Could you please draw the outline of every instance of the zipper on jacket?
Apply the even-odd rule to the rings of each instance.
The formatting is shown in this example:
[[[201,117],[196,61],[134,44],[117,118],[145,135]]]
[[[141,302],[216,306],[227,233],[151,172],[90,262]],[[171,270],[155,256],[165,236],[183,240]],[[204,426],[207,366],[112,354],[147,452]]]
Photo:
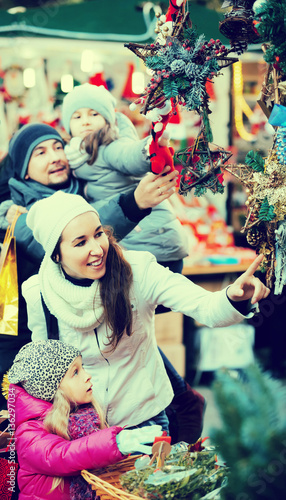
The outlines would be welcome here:
[[[104,355],[101,350],[98,337],[97,329],[95,328],[94,330],[98,347],[99,351],[101,355],[108,365],[108,378],[107,382],[106,393],[108,393],[109,382],[110,370],[110,365],[109,361]],[[109,405],[105,405],[106,409],[106,414],[105,418],[107,423],[108,423],[108,419]],[[108,394],[105,394],[105,398],[106,396]]]

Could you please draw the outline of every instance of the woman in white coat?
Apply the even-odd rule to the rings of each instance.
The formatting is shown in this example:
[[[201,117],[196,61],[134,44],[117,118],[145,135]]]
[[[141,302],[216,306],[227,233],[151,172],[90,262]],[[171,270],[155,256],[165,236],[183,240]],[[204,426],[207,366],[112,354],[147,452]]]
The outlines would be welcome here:
[[[156,344],[154,324],[155,307],[160,304],[190,316],[208,326],[226,326],[239,322],[249,315],[249,302],[253,305],[269,294],[269,290],[253,275],[261,261],[261,256],[257,257],[246,272],[239,277],[229,288],[216,292],[209,292],[194,284],[182,275],[173,273],[157,263],[155,258],[149,252],[124,251],[118,246],[110,231],[102,227],[96,210],[78,195],[68,194],[59,191],[52,196],[34,204],[27,215],[27,224],[33,231],[35,239],[41,243],[46,252],[38,274],[30,278],[23,285],[23,294],[27,303],[29,328],[32,332],[32,340],[46,339],[51,336],[45,320],[44,307],[57,319],[59,339],[75,346],[81,351],[84,367],[91,375],[97,397],[106,412],[106,417],[109,425],[134,426],[158,423],[168,430],[168,422],[165,412],[173,397],[173,392]]]

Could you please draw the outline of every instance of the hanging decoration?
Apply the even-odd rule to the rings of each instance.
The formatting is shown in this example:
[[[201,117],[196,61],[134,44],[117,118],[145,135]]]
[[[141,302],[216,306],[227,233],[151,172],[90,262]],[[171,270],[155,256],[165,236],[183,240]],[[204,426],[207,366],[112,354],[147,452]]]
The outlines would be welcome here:
[[[171,170],[174,170],[173,155],[174,157],[174,149],[171,147],[161,147],[159,144],[159,140],[164,133],[169,120],[172,113],[172,106],[171,101],[166,101],[163,106],[158,107],[153,109],[152,111],[148,112],[147,117],[152,120],[151,137],[151,141],[147,144],[148,152],[150,159],[151,166],[151,170],[154,174],[158,174],[162,172],[165,166],[169,166]]]
[[[193,146],[183,151],[176,154],[177,159],[183,166],[179,189],[179,194],[186,195],[191,189],[195,188],[194,196],[200,196],[206,193],[207,189],[208,189],[214,193],[223,193],[224,189],[223,182],[223,175],[220,167],[232,156],[232,153],[224,150],[223,148],[211,149],[206,136],[204,128],[203,128],[197,138]]]
[[[245,165],[227,165],[223,168],[237,177],[244,186],[248,197],[246,202],[247,210],[247,217],[242,232],[246,233],[247,242],[256,247],[258,252],[265,254],[262,269],[266,274],[266,283],[271,289],[274,283],[274,294],[281,294],[286,281],[286,160],[286,66],[286,48],[285,44],[286,30],[286,7],[285,2],[277,2],[273,0],[258,0],[254,2],[236,2],[236,7],[244,3],[247,8],[253,7],[255,29],[261,37],[264,58],[268,65],[261,91],[261,97],[258,103],[268,119],[269,123],[276,129],[272,146],[266,159],[262,158],[257,151],[250,151],[246,156]]]
[[[179,0],[172,0],[169,5],[166,16],[158,16],[156,31],[157,35],[155,42],[148,45],[133,43],[128,43],[124,45],[143,60],[145,65],[152,71],[152,76],[143,94],[134,103],[142,105],[141,113],[145,115],[153,109],[162,107],[166,101],[171,100],[173,109],[178,105],[182,106],[189,111],[195,111],[200,115],[203,125],[203,130],[196,143],[196,154],[192,151],[184,151],[177,156],[184,166],[184,173],[181,183],[180,192],[186,194],[192,187],[196,187],[196,194],[201,196],[208,188],[215,192],[223,192],[222,175],[219,169],[220,164],[228,155],[224,155],[222,149],[211,152],[207,142],[212,142],[213,138],[208,116],[210,114],[209,103],[210,96],[207,87],[219,73],[220,69],[236,62],[237,58],[227,57],[230,51],[218,40],[206,40],[204,35],[199,35],[193,27],[189,14],[185,9],[185,1]],[[193,162],[200,156],[200,161]],[[164,119],[164,127],[168,123]],[[154,131],[154,122],[151,127]],[[159,153],[158,147],[155,154]]]
[[[284,1],[270,0],[256,0],[253,5],[255,24],[255,28],[261,37],[261,41],[267,43],[266,50],[264,56],[266,62],[276,67],[276,69],[286,74],[286,46],[285,42],[286,36],[286,4]]]
[[[252,151],[246,154],[245,165],[225,165],[224,169],[234,175],[244,186],[248,197],[246,202],[247,210],[247,215],[245,224],[240,232],[246,233],[246,237],[249,244],[256,247],[257,251],[264,254],[263,270],[266,272],[266,282],[267,286],[272,287],[275,275],[278,282],[286,283],[286,271],[285,267],[275,266],[275,255],[277,250],[282,253],[286,250],[280,247],[279,241],[285,241],[286,237],[285,219],[286,213],[286,165],[279,162],[277,154],[277,137],[267,158],[264,160],[258,152]],[[275,284],[275,294],[281,293],[281,287]],[[279,235],[277,244],[276,239],[277,230]]]
[[[222,8],[233,7],[224,15],[225,19],[219,23],[219,30],[226,38],[230,39],[230,44],[233,52],[240,54],[246,51],[249,43],[255,43],[259,41],[259,35],[254,24],[254,14],[252,7],[255,0],[225,0],[222,5]]]
[[[24,85],[23,76],[23,68],[18,65],[11,65],[11,66],[0,72],[0,92],[3,94],[4,102],[19,101],[24,96],[26,89]]]
[[[268,119],[273,108],[274,104],[280,104],[286,106],[286,47],[285,43],[286,35],[286,6],[285,2],[277,2],[273,0],[263,1],[265,0],[257,0],[253,7],[255,15],[255,26],[263,41],[262,49],[264,53],[264,60],[268,63],[268,67],[262,87],[261,94],[261,98],[258,102]]]
[[[204,35],[198,35],[191,22],[189,12],[185,12],[185,4],[177,0],[181,4],[172,15],[167,13],[167,20],[171,15],[172,23],[170,28],[170,21],[165,22],[165,16],[159,19],[157,27],[158,36],[154,43],[147,45],[132,43],[124,44],[128,48],[144,61],[145,65],[152,71],[153,75],[143,94],[137,103],[143,104],[141,113],[146,114],[148,110],[156,107],[158,103],[167,99],[174,98],[189,111],[196,111],[207,119],[207,116],[210,112],[208,105],[209,96],[206,90],[206,82],[219,74],[220,69],[229,65],[238,59],[228,57],[229,50],[218,40],[206,41]],[[203,113],[204,109],[208,113]]]

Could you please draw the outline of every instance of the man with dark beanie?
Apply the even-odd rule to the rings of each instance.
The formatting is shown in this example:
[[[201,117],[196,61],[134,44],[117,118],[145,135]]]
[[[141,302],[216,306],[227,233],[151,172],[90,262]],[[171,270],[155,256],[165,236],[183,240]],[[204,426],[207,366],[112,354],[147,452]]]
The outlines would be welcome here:
[[[83,194],[83,184],[71,175],[68,162],[63,149],[64,141],[58,132],[49,125],[41,124],[31,124],[23,127],[14,135],[9,144],[9,153],[13,175],[9,182],[11,197],[14,204],[22,206],[29,210],[35,201],[49,196],[59,189],[68,193]],[[138,224],[141,219],[150,213],[152,209],[140,205],[137,195],[137,189],[128,196],[115,196],[108,205],[103,201],[96,204],[96,209],[99,211],[102,223],[112,225],[116,238],[121,239]],[[26,215],[21,215],[16,225],[15,234],[19,245],[23,240],[25,248],[29,255],[37,258],[40,251],[40,259],[44,256],[42,252],[33,240],[32,233],[26,225]]]
[[[20,206],[22,212],[17,220],[15,228],[15,234],[17,245],[17,256],[19,299],[19,309],[18,336],[1,335],[0,350],[0,384],[4,375],[11,365],[15,356],[21,347],[31,340],[31,333],[27,325],[26,303],[21,293],[21,286],[24,281],[37,272],[44,254],[42,246],[34,240],[32,232],[26,224],[27,212],[35,202],[43,198],[51,196],[57,190],[75,194],[83,194],[84,186],[70,174],[69,165],[64,152],[64,141],[58,132],[50,126],[45,124],[29,124],[18,130],[12,138],[9,145],[9,153],[12,176],[9,181],[10,190],[13,206]],[[151,207],[156,205],[160,200],[158,188],[163,181],[161,176],[149,175],[140,182],[132,193],[117,195],[107,203],[103,200],[94,204],[100,215],[102,225],[112,225],[116,239],[121,239],[138,224],[140,220],[151,212]],[[164,183],[170,179],[170,196],[172,192],[176,182],[176,175],[172,172],[164,177]],[[6,407],[6,403],[1,395],[0,407]]]

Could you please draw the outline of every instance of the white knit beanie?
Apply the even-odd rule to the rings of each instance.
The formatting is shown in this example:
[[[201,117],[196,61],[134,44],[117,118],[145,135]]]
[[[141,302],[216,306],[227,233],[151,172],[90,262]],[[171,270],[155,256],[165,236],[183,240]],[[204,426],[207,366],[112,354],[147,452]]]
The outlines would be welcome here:
[[[87,83],[77,86],[64,97],[62,107],[62,119],[65,130],[70,134],[70,121],[73,113],[81,108],[89,108],[95,110],[107,120],[111,124],[115,124],[115,108],[116,100],[108,90],[102,85],[98,86]]]
[[[33,232],[34,237],[43,247],[47,255],[51,256],[62,233],[67,224],[76,217],[82,214],[90,211],[94,212],[99,216],[98,212],[81,196],[79,195],[67,193],[59,190],[53,195],[38,201],[32,206],[28,213],[26,221],[27,225]]]

